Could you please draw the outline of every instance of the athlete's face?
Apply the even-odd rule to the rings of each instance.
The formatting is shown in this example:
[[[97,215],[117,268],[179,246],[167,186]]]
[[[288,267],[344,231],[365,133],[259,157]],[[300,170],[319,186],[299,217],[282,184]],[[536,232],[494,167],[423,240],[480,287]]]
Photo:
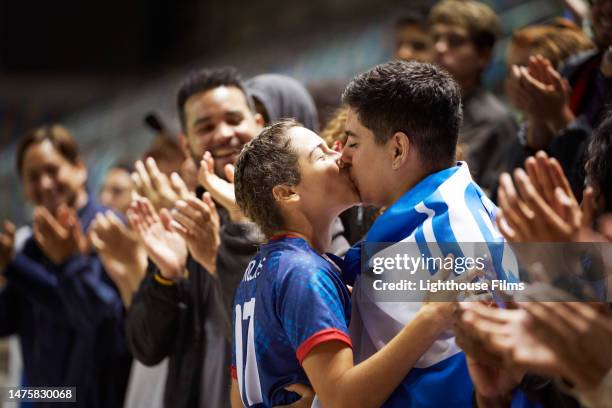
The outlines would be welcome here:
[[[241,148],[261,131],[263,122],[260,114],[255,114],[250,110],[244,92],[238,88],[221,86],[211,90],[196,94],[190,97],[185,104],[186,136],[188,148],[195,163],[200,163],[202,156],[206,151],[210,151],[215,161],[215,169],[218,175],[224,175],[223,169],[226,164],[234,164]]]
[[[300,197],[301,204],[305,210],[311,214],[334,212],[338,215],[343,211],[359,202],[359,197],[346,169],[342,169],[338,166],[337,162],[341,154],[329,148],[324,140],[312,131],[302,127],[294,127],[289,130],[292,146],[297,153],[300,172],[300,183],[294,188]]]
[[[349,170],[350,177],[357,189],[362,203],[379,207],[388,206],[390,193],[386,181],[393,177],[391,163],[392,157],[389,153],[389,143],[381,145],[376,143],[374,133],[359,122],[358,115],[353,109],[349,109],[345,128],[348,138],[341,157],[345,167]]]

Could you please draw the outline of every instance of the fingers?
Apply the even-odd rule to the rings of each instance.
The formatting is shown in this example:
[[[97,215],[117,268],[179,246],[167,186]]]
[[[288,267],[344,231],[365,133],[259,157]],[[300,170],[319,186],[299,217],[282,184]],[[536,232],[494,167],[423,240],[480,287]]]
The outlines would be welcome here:
[[[136,186],[141,187],[137,190],[144,196],[150,197],[153,191],[153,187],[152,184],[151,179],[147,170],[145,166],[142,161],[138,160],[135,164],[136,173],[136,177],[132,176]]]
[[[503,173],[500,177],[500,183],[498,193],[499,204],[503,211],[504,217],[513,231],[518,234],[517,239],[524,240],[531,235],[529,228],[530,219],[533,218],[533,213],[526,214],[525,210],[525,206],[519,198],[511,178],[509,174]]]
[[[208,189],[209,181],[209,177],[214,176],[214,160],[210,152],[206,151],[204,154],[200,163],[200,168],[198,172],[198,180],[201,185]]]
[[[144,228],[142,224],[142,220],[139,211],[134,202],[134,207],[131,207],[127,212],[128,221],[132,229],[135,233],[140,242],[142,242],[144,235]]]
[[[59,237],[58,233],[59,227],[53,218],[47,210],[43,207],[36,207],[34,211],[34,224],[37,228],[38,233],[42,237]],[[53,224],[57,225],[55,228],[51,225]]]
[[[569,233],[567,226],[537,192],[522,169],[517,169],[515,172],[515,178],[517,186],[527,206],[537,217],[529,219],[532,222],[539,222],[540,219],[549,225],[553,225],[558,231],[562,231],[565,233]]]
[[[171,231],[171,224],[173,220],[169,210],[165,209],[161,209],[159,217],[159,220],[163,226],[167,231]]]
[[[573,198],[574,196],[569,182],[560,164],[556,158],[549,158],[549,166],[551,173],[552,178],[554,182],[555,187],[561,187],[565,193],[568,197]]]
[[[546,92],[546,85],[539,81],[530,74],[527,68],[523,67],[519,67],[521,75],[521,79],[520,84],[529,92]]]
[[[513,242],[517,242],[518,236],[516,232],[509,226],[507,221],[504,216],[503,210],[499,209],[497,213],[495,221],[498,228],[501,233],[508,241]]]
[[[553,177],[549,168],[549,162],[548,155],[542,151],[538,151],[534,159],[535,163],[535,178],[537,182],[537,186],[540,186],[540,191],[547,203],[552,203],[554,198],[554,187]]]
[[[585,189],[583,193],[583,198],[581,203],[582,219],[582,227],[591,227],[594,222],[594,217],[596,204],[595,203],[594,191],[592,187],[588,185]]]
[[[567,81],[549,64],[546,68],[546,73],[549,80],[556,90],[562,91],[566,89],[566,83]]]
[[[88,233],[88,237],[95,250],[98,252],[103,252],[106,250],[106,246],[104,242],[100,239],[94,228],[90,228]]]
[[[4,233],[0,233],[0,244],[4,248],[13,250],[14,242],[16,229],[14,224],[7,220],[5,220],[4,225]]]
[[[40,223],[34,223],[33,226],[33,234],[36,241],[39,245],[40,247],[44,249],[46,245],[46,241],[45,234],[41,231],[41,227]]]
[[[37,209],[39,217],[39,221],[40,221],[43,228],[43,232],[50,232],[60,234],[60,231],[64,229],[57,221],[55,218],[45,207],[39,206]]]
[[[214,210],[216,211],[216,207],[211,195],[209,192],[205,192],[202,197],[202,201],[208,206],[211,211]]]
[[[233,164],[228,163],[224,168],[224,172],[227,180],[228,182],[233,184],[234,182],[234,176],[235,168]]]
[[[152,187],[159,192],[163,187],[161,179],[165,176],[159,169],[154,158],[148,157],[145,162],[145,167],[148,173],[149,179],[150,177]]]
[[[132,198],[133,200],[137,198],[139,197],[137,196],[146,196],[146,192],[144,186],[144,184],[142,180],[137,172],[133,172],[132,174],[131,172],[131,177],[134,189],[132,194]]]
[[[297,383],[296,384],[292,384],[284,388],[288,391],[293,392],[294,392],[303,397],[307,396],[311,396],[315,395],[313,389],[306,385]]]
[[[196,221],[193,219],[177,211],[173,214],[172,219],[176,222],[178,223],[182,226],[191,234],[197,227]]]
[[[187,186],[183,180],[178,173],[174,172],[170,176],[171,186],[174,191],[180,198],[184,199],[190,196],[191,194]]]
[[[159,217],[157,213],[150,200],[145,197],[138,201],[139,208],[142,210],[141,215],[143,216],[144,220],[147,225],[151,225],[159,221]]]

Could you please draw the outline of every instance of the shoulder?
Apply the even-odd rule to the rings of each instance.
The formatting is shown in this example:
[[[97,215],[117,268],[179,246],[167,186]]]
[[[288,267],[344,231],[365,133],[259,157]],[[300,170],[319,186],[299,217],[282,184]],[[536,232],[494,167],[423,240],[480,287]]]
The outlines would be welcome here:
[[[560,72],[564,77],[569,78],[573,77],[582,67],[590,61],[595,58],[599,55],[599,51],[595,49],[582,52],[569,57],[568,59],[564,61],[560,68]]]

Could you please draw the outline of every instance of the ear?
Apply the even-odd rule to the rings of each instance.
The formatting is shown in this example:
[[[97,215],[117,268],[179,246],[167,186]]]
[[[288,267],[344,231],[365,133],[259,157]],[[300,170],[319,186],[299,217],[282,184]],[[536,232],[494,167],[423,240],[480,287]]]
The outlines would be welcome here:
[[[279,205],[288,204],[299,201],[299,194],[295,191],[294,187],[289,186],[285,185],[278,185],[272,188],[272,193],[275,199]]]
[[[406,162],[408,160],[408,156],[410,152],[411,144],[407,134],[403,132],[396,132],[390,140],[391,158],[392,169],[397,170],[403,166]]]
[[[264,126],[264,119],[262,115],[258,113],[254,113],[254,117],[255,123],[259,126],[257,127],[263,128]]]

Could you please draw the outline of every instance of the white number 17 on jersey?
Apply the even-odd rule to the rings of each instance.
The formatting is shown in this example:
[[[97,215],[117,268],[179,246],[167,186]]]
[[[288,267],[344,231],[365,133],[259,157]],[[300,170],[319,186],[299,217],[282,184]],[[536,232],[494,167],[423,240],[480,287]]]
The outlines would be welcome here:
[[[241,305],[235,305],[235,331],[236,365],[238,382],[241,398],[244,398],[245,394],[244,390],[246,384],[246,400],[247,406],[258,404],[263,402],[255,352],[254,335],[254,318],[255,297]],[[246,363],[245,364],[243,353],[243,320],[248,322],[247,328],[246,351]]]

